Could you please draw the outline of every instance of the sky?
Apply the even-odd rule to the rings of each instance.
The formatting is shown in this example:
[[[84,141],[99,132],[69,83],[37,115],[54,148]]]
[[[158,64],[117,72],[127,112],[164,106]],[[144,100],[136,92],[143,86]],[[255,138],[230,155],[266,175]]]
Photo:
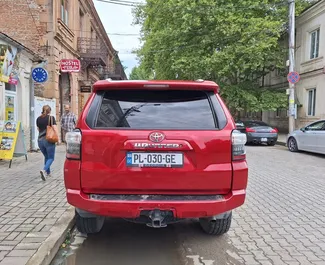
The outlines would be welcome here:
[[[138,64],[135,54],[132,54],[132,51],[140,47],[139,35],[140,31],[140,27],[131,24],[133,23],[132,7],[128,6],[120,5],[94,0],[95,7],[110,39],[115,50],[119,51],[119,57],[123,65],[128,68],[125,71],[128,76],[134,66]],[[132,2],[144,2],[144,0],[132,0]],[[134,34],[136,35],[125,35],[122,34]],[[121,34],[123,35],[112,35],[114,34]]]

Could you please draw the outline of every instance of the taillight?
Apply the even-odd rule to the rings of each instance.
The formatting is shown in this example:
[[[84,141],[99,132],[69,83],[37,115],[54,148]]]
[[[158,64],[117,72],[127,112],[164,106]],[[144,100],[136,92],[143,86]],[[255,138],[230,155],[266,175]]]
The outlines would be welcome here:
[[[246,149],[245,145],[247,141],[247,139],[246,134],[240,132],[236,130],[235,129],[232,133],[232,160],[235,161],[245,160],[246,158]]]
[[[278,130],[275,128],[271,130],[271,133],[278,133]]]
[[[69,159],[80,160],[81,156],[81,138],[82,140],[81,132],[78,130],[76,130],[72,132],[68,132],[65,137],[66,145],[66,157]]]
[[[246,132],[255,132],[257,131],[251,128],[246,128]]]

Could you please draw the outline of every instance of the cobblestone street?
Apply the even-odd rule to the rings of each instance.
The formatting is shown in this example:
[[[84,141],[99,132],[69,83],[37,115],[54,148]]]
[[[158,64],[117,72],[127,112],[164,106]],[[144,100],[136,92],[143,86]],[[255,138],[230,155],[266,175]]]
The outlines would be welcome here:
[[[109,264],[128,264],[131,260],[135,264],[149,264],[154,259],[160,260],[160,264],[183,264],[194,265],[201,264],[212,265],[240,264],[255,265],[283,264],[294,265],[325,264],[325,215],[325,199],[323,195],[325,191],[325,157],[304,153],[290,153],[284,146],[268,147],[248,146],[248,159],[250,174],[247,200],[244,206],[235,210],[232,227],[227,235],[220,237],[211,237],[201,232],[196,221],[192,220],[169,226],[165,229],[157,230],[125,222],[121,220],[108,220],[101,234],[88,237],[77,252],[72,264],[83,265],[92,261],[94,265]],[[1,161],[1,183],[2,199],[0,203],[0,265],[8,265],[33,264],[31,258],[53,234],[63,215],[71,209],[66,202],[62,174],[62,166],[64,159],[64,148],[59,146],[54,167],[53,177],[42,183],[38,173],[42,157],[39,153],[29,154],[29,159],[26,163],[23,158],[15,159],[10,170],[7,162]],[[137,248],[137,256],[124,255]]]
[[[232,227],[227,237],[208,239],[198,233],[186,234],[191,230],[181,228],[181,236],[185,250],[191,249],[193,254],[202,256],[206,259],[214,260],[216,264],[250,264],[276,265],[285,264],[296,265],[325,264],[325,195],[325,157],[304,153],[291,153],[284,147],[272,147],[248,147],[249,181],[247,200],[244,206],[234,211]]]
[[[51,239],[51,235],[57,229],[60,224],[60,219],[69,208],[66,202],[64,185],[62,175],[63,171],[62,167],[65,156],[65,150],[63,146],[57,147],[56,159],[53,165],[52,177],[45,182],[41,181],[39,171],[42,166],[43,158],[41,153],[32,153],[28,155],[28,161],[23,157],[13,159],[12,168],[9,170],[7,161],[0,161],[0,188],[1,192],[0,209],[0,265],[25,265],[47,239]]]
[[[284,147],[248,146],[248,161],[250,169],[250,175],[247,199],[245,205],[234,211],[233,224],[228,234],[221,237],[208,236],[201,231],[196,220],[192,220],[169,226],[165,229],[156,230],[140,225],[128,223],[121,220],[107,220],[104,229],[100,234],[90,236],[86,239],[77,252],[68,259],[67,263],[52,263],[56,264],[83,265],[129,264],[150,265],[154,259],[156,264],[163,265],[171,264],[204,265],[287,265],[325,265],[325,259],[325,199],[324,195],[325,189],[325,157],[304,153],[291,153]]]

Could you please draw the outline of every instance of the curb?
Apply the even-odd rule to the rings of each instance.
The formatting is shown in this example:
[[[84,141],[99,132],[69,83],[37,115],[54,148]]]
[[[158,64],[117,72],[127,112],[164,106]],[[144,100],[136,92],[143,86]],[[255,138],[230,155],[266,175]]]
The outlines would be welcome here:
[[[51,234],[42,244],[35,254],[30,258],[26,265],[49,265],[52,261],[59,249],[62,243],[63,243],[68,232],[75,224],[75,212],[74,207],[70,207],[60,218],[57,222],[52,229]]]
[[[281,142],[277,141],[276,143],[277,145],[286,146],[286,143],[285,142]]]

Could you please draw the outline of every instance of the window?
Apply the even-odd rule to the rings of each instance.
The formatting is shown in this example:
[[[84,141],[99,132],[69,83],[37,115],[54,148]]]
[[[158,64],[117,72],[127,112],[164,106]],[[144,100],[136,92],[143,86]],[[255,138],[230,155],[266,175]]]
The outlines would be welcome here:
[[[311,39],[310,55],[310,59],[313,59],[318,57],[319,55],[319,49],[320,33],[320,29],[318,29],[310,33]]]
[[[16,85],[11,84],[7,83],[5,83],[5,90],[7,91],[11,91],[16,92]]]
[[[61,19],[67,26],[69,21],[68,18],[68,0],[61,0]]]
[[[268,125],[264,122],[260,121],[245,121],[243,122],[246,127],[250,127],[265,126],[270,126]]]
[[[79,11],[79,20],[80,18],[79,22],[80,26],[79,24],[80,30],[80,37],[83,37],[84,33],[83,35],[84,31],[84,14],[80,9]]]
[[[308,130],[314,131],[325,130],[325,121],[321,121],[314,123],[306,127],[307,131]]]
[[[121,127],[137,129],[213,129],[217,129],[217,124],[214,111],[211,106],[210,94],[200,91],[181,91],[175,90],[171,91],[161,90],[157,91],[143,90],[122,90],[116,91],[112,90],[104,93],[97,120],[94,126],[99,128],[112,127]]]
[[[308,95],[308,110],[307,115],[310,116],[315,116],[316,94],[316,89],[311,89],[307,91]]]

